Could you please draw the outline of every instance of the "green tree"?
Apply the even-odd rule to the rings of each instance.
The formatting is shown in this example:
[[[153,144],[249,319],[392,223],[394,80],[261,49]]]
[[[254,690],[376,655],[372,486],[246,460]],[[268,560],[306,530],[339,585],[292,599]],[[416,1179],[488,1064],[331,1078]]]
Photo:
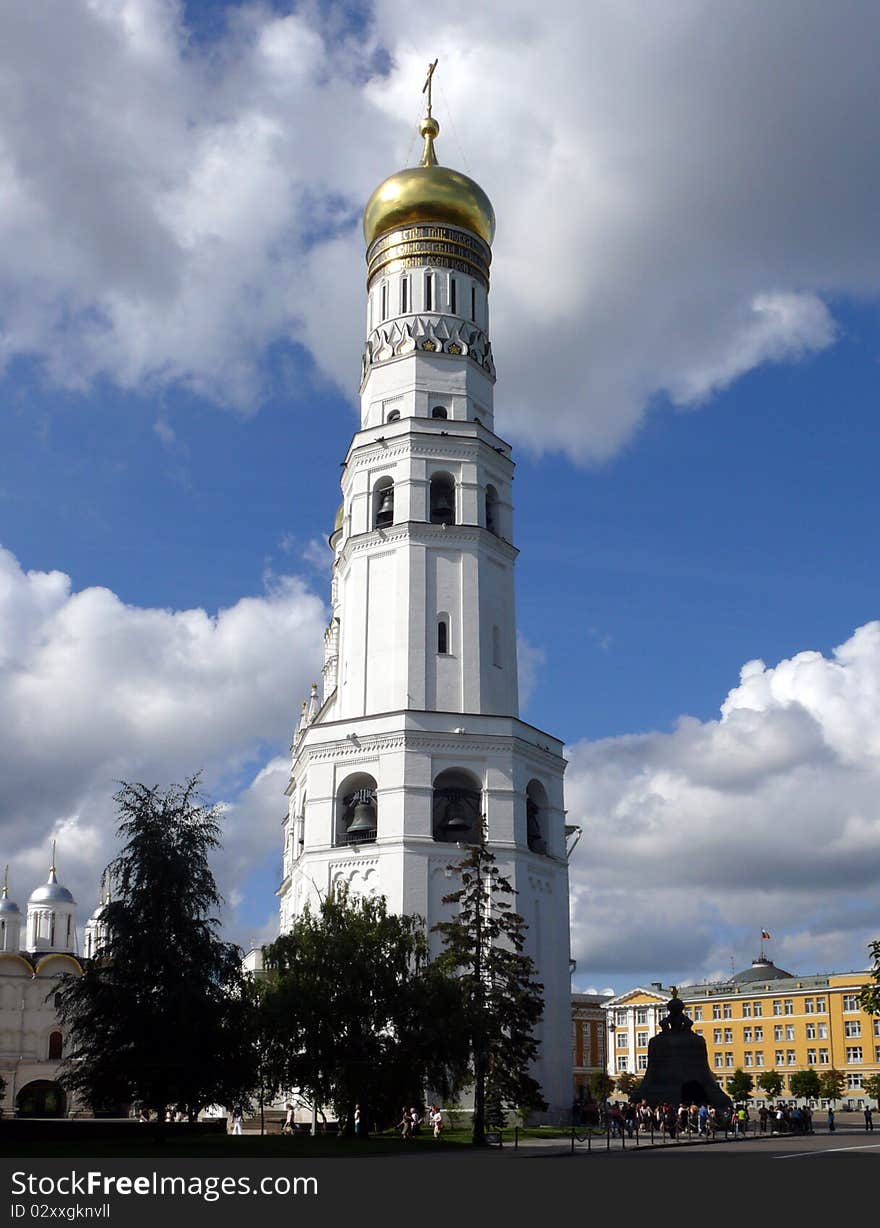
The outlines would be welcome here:
[[[471,1057],[474,1085],[473,1144],[485,1145],[485,1111],[487,1083],[492,1085],[491,1096],[503,1105],[539,1110],[547,1107],[538,1083],[529,1072],[539,1048],[533,1031],[543,1012],[543,987],[535,978],[534,962],[524,952],[526,922],[513,908],[509,898],[517,893],[497,868],[493,853],[482,843],[472,846],[458,868],[462,886],[442,901],[458,908],[454,919],[434,925],[445,946],[436,963],[445,971],[454,974],[461,986],[468,1044]]]
[[[747,1073],[740,1068],[736,1068],[728,1080],[727,1087],[728,1094],[736,1104],[747,1100],[751,1097],[754,1085],[753,1075]]]
[[[817,1071],[811,1068],[807,1068],[793,1073],[790,1078],[790,1088],[792,1096],[814,1099],[820,1095],[820,1079]]]
[[[861,1083],[865,1092],[871,1097],[875,1098],[878,1102],[878,1109],[880,1109],[880,1073],[864,1077]]]
[[[783,1086],[783,1077],[774,1069],[770,1069],[762,1073],[758,1079],[758,1085],[770,1099],[778,1097]]]
[[[844,1074],[833,1067],[821,1073],[819,1080],[821,1096],[832,1101],[839,1099],[842,1095],[845,1082]]]
[[[230,1103],[247,1095],[256,1075],[250,1029],[252,1001],[241,967],[241,949],[217,937],[220,900],[207,855],[220,844],[217,811],[203,802],[197,776],[163,790],[137,783],[123,783],[115,796],[119,817],[118,834],[126,843],[109,867],[115,896],[102,913],[103,942],[81,977],[64,976],[58,986],[58,1010],[67,1030],[67,1052],[60,1079],[93,1109],[136,1102],[152,1109],[161,1124],[168,1107],[183,1107],[192,1118],[208,1103]]]
[[[603,1070],[597,1070],[590,1075],[590,1087],[593,1098],[602,1106],[610,1098],[617,1085],[616,1081]]]
[[[867,947],[874,961],[871,971],[871,981],[862,987],[859,997],[862,1009],[873,1015],[880,1015],[880,941],[872,941]]]
[[[622,1095],[631,1096],[637,1086],[639,1086],[642,1080],[635,1074],[630,1072],[621,1072],[617,1077],[614,1085],[617,1091]]]
[[[458,983],[429,961],[423,921],[418,917],[389,914],[384,898],[356,898],[341,887],[322,900],[316,913],[307,907],[288,931],[263,949],[266,979],[262,997],[261,1033],[265,1039],[264,1060],[267,1083],[279,1091],[299,1087],[309,1102],[332,1106],[344,1128],[352,1133],[354,1105],[360,1105],[362,1135],[376,1122],[383,1128],[399,1120],[401,1106],[420,1105],[426,1086],[443,1098],[455,1092],[467,1072],[461,993]]]

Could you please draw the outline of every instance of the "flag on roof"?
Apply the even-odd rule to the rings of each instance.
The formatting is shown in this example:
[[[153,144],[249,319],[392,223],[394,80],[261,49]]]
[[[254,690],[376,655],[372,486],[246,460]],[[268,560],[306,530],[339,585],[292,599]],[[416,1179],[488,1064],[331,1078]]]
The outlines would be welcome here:
[[[763,929],[761,934],[762,940],[770,940],[771,938],[770,933]]]

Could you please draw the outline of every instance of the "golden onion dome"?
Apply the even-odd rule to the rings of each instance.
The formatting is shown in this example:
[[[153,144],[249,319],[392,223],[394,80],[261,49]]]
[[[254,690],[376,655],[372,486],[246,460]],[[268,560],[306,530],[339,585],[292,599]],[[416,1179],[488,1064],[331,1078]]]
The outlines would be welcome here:
[[[476,182],[460,172],[438,165],[433,143],[439,132],[439,123],[429,115],[420,121],[419,131],[425,142],[420,164],[400,171],[386,179],[371,195],[364,210],[363,229],[367,247],[382,234],[417,223],[447,224],[468,230],[491,246],[495,231],[495,214],[489,198]]]

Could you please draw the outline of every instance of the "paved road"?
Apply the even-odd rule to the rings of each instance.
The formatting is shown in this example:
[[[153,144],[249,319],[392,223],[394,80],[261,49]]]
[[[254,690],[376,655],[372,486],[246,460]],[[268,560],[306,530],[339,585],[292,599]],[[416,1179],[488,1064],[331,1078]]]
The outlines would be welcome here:
[[[743,1139],[723,1138],[710,1142],[705,1140],[677,1143],[662,1143],[656,1135],[654,1146],[646,1138],[637,1148],[634,1140],[627,1139],[625,1148],[619,1139],[613,1139],[608,1149],[604,1138],[593,1139],[590,1147],[576,1140],[573,1154],[570,1142],[563,1143],[559,1140],[526,1140],[517,1149],[507,1145],[501,1151],[509,1158],[533,1159],[568,1156],[589,1163],[592,1159],[632,1161],[639,1162],[646,1157],[651,1159],[711,1157],[717,1159],[734,1158],[738,1155],[778,1161],[848,1155],[880,1158],[880,1130],[868,1132],[853,1126],[829,1132],[824,1127],[811,1135],[748,1135]]]

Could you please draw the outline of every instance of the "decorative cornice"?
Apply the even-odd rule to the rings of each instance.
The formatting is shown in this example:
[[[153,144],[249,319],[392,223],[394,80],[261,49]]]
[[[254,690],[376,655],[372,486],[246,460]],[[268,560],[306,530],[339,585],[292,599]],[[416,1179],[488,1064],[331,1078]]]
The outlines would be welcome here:
[[[566,761],[561,756],[535,746],[516,736],[507,734],[459,735],[410,730],[389,734],[366,735],[358,738],[358,746],[353,746],[343,734],[336,740],[302,746],[296,760],[293,773],[297,775],[311,765],[329,761],[358,761],[368,763],[385,753],[402,749],[423,750],[452,755],[478,755],[487,753],[508,751],[516,747],[522,755],[543,766],[555,770]]]
[[[479,543],[487,547],[489,554],[499,554],[506,562],[513,562],[519,554],[518,549],[504,539],[477,525],[456,525],[450,526],[432,525],[422,521],[406,521],[395,525],[350,536],[346,541],[340,554],[339,562],[346,565],[353,555],[373,550],[377,546],[394,546],[411,542],[425,546],[442,545],[452,547],[468,544]]]
[[[362,387],[372,367],[419,352],[456,359],[465,358],[476,364],[494,383],[496,376],[491,343],[486,333],[474,323],[447,316],[428,316],[414,315],[387,321],[372,330],[366,341],[362,362]]]

